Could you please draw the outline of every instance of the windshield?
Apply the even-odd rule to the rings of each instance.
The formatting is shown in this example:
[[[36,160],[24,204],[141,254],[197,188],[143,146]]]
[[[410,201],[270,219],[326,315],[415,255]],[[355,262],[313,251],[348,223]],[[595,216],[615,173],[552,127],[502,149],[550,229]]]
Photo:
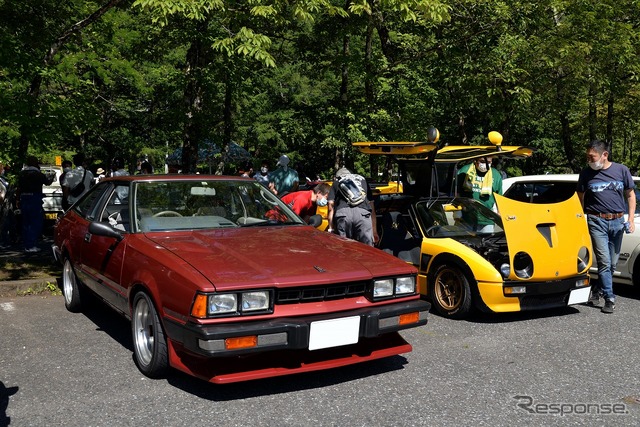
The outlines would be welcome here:
[[[172,180],[162,181],[136,182],[134,188],[134,213],[139,232],[203,229],[209,229],[290,224],[303,224],[302,220],[298,217],[272,193],[259,183],[250,181],[220,180],[196,181]]]
[[[444,198],[432,200],[421,201],[416,204],[416,210],[420,224],[427,237],[457,237],[475,235],[487,235],[502,232],[503,230],[500,216],[480,203],[468,198]]]

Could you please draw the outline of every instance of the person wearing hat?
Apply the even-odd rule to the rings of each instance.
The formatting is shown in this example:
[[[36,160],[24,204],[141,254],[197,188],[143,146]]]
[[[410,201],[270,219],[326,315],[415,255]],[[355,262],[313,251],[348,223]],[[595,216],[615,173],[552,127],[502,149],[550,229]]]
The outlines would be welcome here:
[[[299,186],[299,178],[297,173],[295,170],[288,167],[289,161],[289,157],[283,153],[280,157],[277,163],[277,169],[269,174],[269,187],[272,192],[280,197],[289,192],[297,191]]]
[[[95,184],[96,182],[96,184],[106,176],[106,172],[102,167],[98,167],[96,171]]]
[[[327,198],[328,202],[328,215],[327,217],[329,225],[326,231],[333,232],[335,230],[338,235],[352,239],[373,246],[379,239],[376,226],[376,217],[372,191],[363,176],[356,174],[352,174],[350,170],[343,167],[338,170]],[[340,189],[340,181],[346,181],[348,180],[358,186],[360,191],[367,196],[358,204],[349,203],[349,201]]]

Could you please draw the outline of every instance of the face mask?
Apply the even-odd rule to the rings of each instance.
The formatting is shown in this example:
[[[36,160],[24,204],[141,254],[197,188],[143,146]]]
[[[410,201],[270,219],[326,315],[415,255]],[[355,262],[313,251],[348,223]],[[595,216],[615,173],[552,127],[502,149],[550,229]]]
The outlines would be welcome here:
[[[601,170],[605,164],[601,161],[597,162],[589,162],[588,165],[594,170]]]
[[[317,200],[317,205],[321,207],[327,206],[328,202],[327,198],[322,198]]]
[[[262,167],[261,169],[261,173],[264,174],[266,174],[268,172],[268,168],[266,167]]]
[[[487,172],[487,163],[483,162],[480,162],[477,167],[477,170],[482,173]]]

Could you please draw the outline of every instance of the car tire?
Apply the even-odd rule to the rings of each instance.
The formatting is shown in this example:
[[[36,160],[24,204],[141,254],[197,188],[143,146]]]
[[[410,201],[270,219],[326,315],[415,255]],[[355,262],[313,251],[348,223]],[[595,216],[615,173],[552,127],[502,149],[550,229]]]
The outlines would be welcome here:
[[[168,368],[168,354],[166,338],[155,307],[150,297],[144,292],[138,292],[134,297],[131,323],[134,353],[136,364],[142,373],[151,378],[160,378],[165,374]]]
[[[428,282],[428,293],[435,309],[442,316],[454,319],[461,319],[466,317],[470,312],[472,305],[471,281],[467,273],[457,265],[453,263],[444,263],[438,265],[433,269]]]
[[[62,273],[62,288],[65,306],[69,312],[79,312],[82,310],[83,290],[82,285],[77,277],[71,262],[69,258],[65,258]]]

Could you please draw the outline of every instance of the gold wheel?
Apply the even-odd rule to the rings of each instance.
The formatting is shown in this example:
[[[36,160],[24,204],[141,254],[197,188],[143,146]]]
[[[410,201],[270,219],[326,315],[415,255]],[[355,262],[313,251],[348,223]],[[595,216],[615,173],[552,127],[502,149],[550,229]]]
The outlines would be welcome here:
[[[453,311],[459,307],[463,298],[463,287],[462,282],[464,279],[459,272],[449,268],[445,268],[438,272],[435,279],[434,294],[438,304],[446,311]]]
[[[456,263],[448,264],[443,263],[435,268],[429,286],[429,291],[435,309],[442,315],[447,317],[459,319],[465,317],[469,312],[471,308],[471,297],[470,280],[462,269]]]

